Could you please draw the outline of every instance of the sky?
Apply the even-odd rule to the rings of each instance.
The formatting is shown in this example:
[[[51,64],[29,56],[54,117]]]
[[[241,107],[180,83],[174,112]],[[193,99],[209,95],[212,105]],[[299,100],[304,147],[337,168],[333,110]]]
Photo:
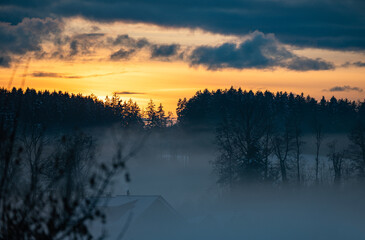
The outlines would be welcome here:
[[[34,88],[38,90],[65,91],[87,95],[93,94],[102,99],[116,91],[123,100],[131,98],[144,107],[150,99],[163,104],[166,110],[174,112],[179,98],[191,98],[197,90],[235,87],[255,91],[285,91],[312,96],[316,98],[336,96],[357,101],[365,99],[365,0],[210,0],[167,0],[88,0],[3,0],[0,4],[0,87],[26,87]]]

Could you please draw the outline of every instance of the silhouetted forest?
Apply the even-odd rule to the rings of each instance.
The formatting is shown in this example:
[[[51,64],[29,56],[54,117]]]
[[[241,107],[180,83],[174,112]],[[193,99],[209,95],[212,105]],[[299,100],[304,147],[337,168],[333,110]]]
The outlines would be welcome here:
[[[365,102],[357,102],[346,99],[337,99],[333,97],[327,100],[324,97],[319,101],[309,96],[300,95],[296,95],[292,93],[282,92],[273,93],[269,91],[261,92],[244,91],[241,89],[230,88],[230,89],[211,91],[207,90],[199,91],[190,99],[180,99],[178,103],[177,110],[178,121],[180,125],[187,128],[192,127],[204,129],[211,129],[222,123],[227,117],[246,113],[242,112],[245,105],[252,105],[254,112],[261,112],[263,118],[271,118],[276,126],[284,120],[293,119],[300,119],[301,129],[305,132],[315,132],[314,128],[315,124],[321,124],[326,132],[340,132],[345,133],[351,130],[351,126],[357,121],[364,118],[365,114]]]
[[[219,177],[218,183],[227,184],[232,187],[249,182],[263,182],[305,185],[334,182],[335,186],[343,182],[343,180],[364,179],[365,173],[365,102],[356,102],[345,99],[338,100],[334,97],[327,101],[324,97],[318,103],[314,98],[284,92],[272,93],[268,91],[262,92],[243,91],[238,89],[231,88],[227,90],[208,91],[198,92],[189,100],[179,100],[177,111],[179,125],[185,129],[196,131],[214,131],[216,136],[215,142],[220,155],[212,162]],[[304,154],[307,154],[306,160],[302,159]],[[324,153],[327,157],[324,163],[323,158]],[[309,150],[306,145],[312,146]],[[306,146],[307,151],[303,152]]]
[[[105,101],[98,100],[96,96],[83,96],[80,94],[70,94],[66,92],[61,92],[37,91],[33,89],[27,89],[25,90],[13,88],[11,92],[5,89],[0,89],[0,112],[10,123],[14,117],[16,112],[20,112],[17,120],[22,127],[37,124],[48,130],[54,130],[81,129],[89,127],[105,127],[117,124],[123,127],[149,128],[157,128],[164,127],[171,123],[171,115],[166,115],[161,103],[157,108],[152,100],[150,101],[143,117],[141,108],[137,104],[131,100],[122,102],[116,93],[110,97],[106,97]]]
[[[135,143],[132,149],[126,149],[124,142],[131,141],[130,139],[115,140],[116,147],[111,150],[117,152],[108,158],[95,157],[97,145],[91,129],[82,129],[85,133],[71,128],[78,128],[106,126],[120,122],[120,129],[135,122],[131,113],[139,112],[139,108],[133,109],[138,106],[131,101],[127,102],[119,102],[115,105],[117,98],[113,97],[113,102],[105,102],[99,101],[94,97],[86,97],[59,92],[37,92],[28,88],[24,93],[21,89],[14,88],[11,92],[1,89],[0,100],[1,104],[0,123],[0,239],[93,239],[90,228],[90,222],[106,223],[105,216],[98,206],[99,198],[104,195],[111,184],[112,179],[118,174],[124,176],[126,182],[130,181],[125,162],[134,156],[142,143]],[[48,130],[52,130],[50,135]]]
[[[122,101],[116,93],[102,101],[93,96],[84,96],[60,92],[38,91],[31,89],[24,90],[13,88],[11,91],[0,89],[1,114],[5,124],[16,120],[20,130],[33,131],[35,125],[39,129],[64,131],[116,125],[122,128],[130,128],[161,133],[162,128],[164,133],[157,138],[166,138],[165,148],[183,148],[169,139],[176,138],[184,131],[193,142],[197,133],[207,133],[205,140],[198,142],[202,149],[204,144],[212,142],[219,153],[213,164],[218,174],[220,183],[236,184],[249,181],[308,183],[312,182],[319,183],[323,177],[323,162],[320,158],[325,152],[331,165],[328,174],[333,177],[335,183],[340,183],[344,178],[365,177],[365,102],[357,102],[333,97],[327,101],[324,97],[319,101],[309,96],[283,92],[272,93],[268,91],[256,93],[233,88],[213,91],[199,91],[190,99],[179,99],[177,107],[177,121],[173,122],[172,113],[166,114],[162,104],[157,105],[151,100],[145,109],[141,109],[135,101]],[[303,168],[303,154],[313,154],[313,161],[306,161],[306,164],[314,162],[313,176],[309,176],[312,172]],[[327,136],[335,134],[340,137],[335,138]]]
[[[192,98],[179,100],[177,108],[177,122],[173,121],[172,113],[166,113],[162,104],[156,105],[151,99],[145,109],[141,109],[136,102],[121,100],[116,93],[102,101],[93,96],[85,96],[59,92],[14,89],[10,91],[0,88],[0,215],[4,223],[0,229],[0,237],[6,239],[52,239],[59,235],[61,239],[92,237],[88,222],[97,220],[105,223],[105,217],[98,207],[98,197],[107,194],[110,183],[118,177],[128,184],[131,180],[126,161],[139,154],[141,167],[147,171],[157,167],[159,173],[177,168],[174,174],[186,171],[194,172],[194,168],[189,169],[190,160],[195,155],[194,166],[204,166],[196,172],[200,176],[202,169],[215,172],[218,186],[243,192],[242,186],[253,183],[273,187],[302,186],[356,186],[359,182],[362,189],[365,177],[365,102],[357,102],[336,98],[316,100],[310,97],[283,92],[276,93],[244,91],[232,88],[224,90],[210,91],[206,90],[197,92]],[[107,157],[96,155],[99,140],[107,146]],[[111,135],[105,134],[107,129],[113,130]],[[52,213],[43,215],[47,210]]]
[[[262,92],[243,91],[239,89],[230,88],[230,89],[211,91],[199,91],[190,99],[179,99],[177,110],[177,124],[186,130],[190,128],[214,131],[228,116],[232,117],[243,113],[241,108],[246,105],[254,105],[254,112],[262,112],[262,117],[271,119],[274,125],[280,125],[284,120],[295,119],[300,120],[300,128],[304,133],[315,133],[315,126],[319,124],[323,126],[324,131],[334,133],[348,133],[355,123],[365,118],[365,102],[357,102],[346,99],[337,99],[333,97],[327,101],[324,97],[319,101],[309,96],[300,95],[284,92],[273,93],[268,91]],[[11,118],[17,107],[21,106],[19,122],[24,123],[40,124],[50,128],[55,127],[64,128],[81,127],[108,126],[119,122],[123,126],[134,126],[152,128],[158,128],[172,126],[172,113],[166,114],[161,103],[157,108],[152,100],[144,111],[132,100],[122,102],[116,93],[110,97],[106,97],[105,101],[101,101],[95,95],[87,96],[71,94],[64,92],[37,91],[33,89],[24,90],[14,88],[10,91],[0,88],[1,113]]]

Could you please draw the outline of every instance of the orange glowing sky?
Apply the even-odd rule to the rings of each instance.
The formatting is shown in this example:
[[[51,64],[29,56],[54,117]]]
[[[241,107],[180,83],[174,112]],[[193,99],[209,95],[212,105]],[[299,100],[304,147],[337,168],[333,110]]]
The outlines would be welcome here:
[[[180,98],[193,96],[195,92],[206,88],[213,90],[220,88],[239,87],[246,90],[290,91],[298,94],[303,93],[316,98],[333,96],[355,100],[361,100],[365,98],[365,91],[353,91],[331,92],[327,90],[335,86],[350,86],[365,90],[365,67],[343,66],[346,62],[362,61],[365,57],[363,53],[303,48],[285,47],[300,56],[316,59],[320,58],[334,63],[336,68],[332,70],[306,71],[296,71],[278,67],[266,69],[236,69],[228,68],[217,70],[208,70],[203,66],[191,66],[183,59],[151,59],[144,50],[129,58],[116,61],[110,60],[109,55],[119,47],[95,45],[86,52],[77,55],[60,58],[54,57],[41,57],[30,54],[23,56],[16,56],[18,60],[9,68],[0,68],[0,85],[6,88],[16,66],[13,86],[19,87],[26,72],[26,79],[25,86],[39,90],[58,90],[87,95],[93,94],[102,99],[114,92],[131,92],[132,94],[119,95],[123,99],[133,98],[142,108],[151,99],[164,105],[167,110],[175,112],[177,100]],[[185,52],[195,46],[216,46],[225,42],[238,42],[244,40],[244,37],[226,36],[207,32],[197,29],[193,30],[185,28],[165,28],[154,25],[126,23],[122,22],[108,23],[99,23],[79,18],[64,19],[65,24],[63,34],[69,36],[94,33],[103,33],[103,39],[112,38],[125,33],[136,39],[145,38],[152,43],[159,44],[179,44]],[[46,40],[42,44],[45,51],[53,51],[54,46]],[[31,58],[28,68],[26,70],[26,61]],[[37,73],[50,73],[37,77]]]

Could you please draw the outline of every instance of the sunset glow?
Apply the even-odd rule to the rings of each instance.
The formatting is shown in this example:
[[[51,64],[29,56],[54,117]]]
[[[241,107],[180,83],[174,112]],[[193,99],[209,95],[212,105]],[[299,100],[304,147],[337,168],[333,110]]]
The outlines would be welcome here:
[[[93,94],[102,99],[116,92],[124,92],[119,96],[123,99],[131,98],[144,107],[150,99],[163,103],[168,110],[174,112],[179,98],[192,97],[196,91],[206,89],[214,90],[221,88],[239,87],[245,90],[262,91],[285,91],[312,96],[317,98],[334,96],[358,101],[365,97],[365,92],[360,90],[365,89],[365,68],[360,64],[352,63],[363,63],[365,57],[362,51],[305,47],[300,47],[290,44],[283,44],[276,37],[275,33],[265,32],[260,35],[266,39],[273,39],[278,46],[299,58],[317,60],[332,64],[331,68],[318,68],[289,69],[281,63],[266,66],[230,67],[209,68],[205,63],[199,64],[193,63],[191,59],[194,48],[203,47],[215,48],[226,43],[239,44],[249,40],[261,33],[259,28],[239,35],[214,33],[201,28],[177,27],[166,27],[151,23],[119,21],[101,22],[81,17],[64,17],[57,22],[59,30],[52,32],[39,41],[39,50],[25,52],[21,54],[12,53],[12,62],[9,66],[0,68],[0,86],[7,87],[13,73],[16,73],[11,87],[19,87],[26,70],[25,87],[43,90],[67,91],[71,93],[87,95]],[[166,52],[154,57],[152,52],[161,46],[166,46]],[[336,86],[351,86],[345,91],[329,91]],[[27,70],[25,65],[30,57],[30,62]],[[176,49],[167,49],[173,45]],[[138,40],[142,45],[137,47]],[[360,91],[353,91],[352,87]]]

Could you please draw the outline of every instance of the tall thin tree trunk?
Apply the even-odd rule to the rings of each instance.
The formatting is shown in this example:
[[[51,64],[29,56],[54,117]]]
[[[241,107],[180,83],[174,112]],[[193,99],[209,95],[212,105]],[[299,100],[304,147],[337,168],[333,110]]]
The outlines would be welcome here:
[[[297,175],[297,182],[299,186],[301,180],[300,177],[300,140],[298,134],[296,136],[296,159]]]
[[[316,160],[315,158],[316,163],[315,172],[315,179],[317,185],[319,182],[318,178],[319,166],[319,148],[317,144],[316,156]]]
[[[322,140],[322,130],[320,126],[317,126],[316,129],[316,157],[315,161],[316,165],[315,172],[315,181],[318,186],[319,183],[319,156],[320,148]]]
[[[296,163],[297,179],[297,183],[299,186],[301,181],[300,172],[300,164],[301,146],[302,142],[301,141],[301,136],[300,123],[296,118],[295,123],[295,138],[296,156]]]
[[[264,171],[264,175],[265,181],[268,180],[268,165],[269,149],[269,132],[266,133],[265,146],[265,157],[264,162],[265,166]]]
[[[280,164],[282,179],[283,183],[287,183],[287,175],[286,170],[285,161],[284,159],[280,159]]]
[[[287,132],[284,134],[286,135],[281,138],[280,137],[276,139],[274,144],[275,150],[275,154],[279,161],[280,171],[281,171],[282,181],[284,184],[287,183],[287,179],[286,162],[287,158],[290,148],[290,139],[289,132]]]

